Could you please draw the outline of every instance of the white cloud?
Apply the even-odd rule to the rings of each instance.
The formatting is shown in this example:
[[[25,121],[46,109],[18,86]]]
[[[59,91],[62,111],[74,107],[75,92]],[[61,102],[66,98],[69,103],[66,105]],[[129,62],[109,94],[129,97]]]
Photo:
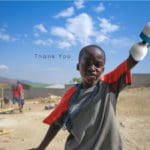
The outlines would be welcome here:
[[[100,33],[96,35],[96,42],[101,43],[107,41],[105,40],[109,40],[108,36],[107,36],[103,34]]]
[[[76,0],[74,3],[74,4],[78,10],[79,9],[84,8],[84,0]]]
[[[37,32],[35,31],[40,31],[42,33],[47,33],[48,32],[44,25],[42,24],[38,24],[34,26],[34,31]]]
[[[1,71],[6,70],[8,70],[8,67],[5,65],[0,65],[0,69]]]
[[[63,17],[63,18],[72,16],[74,13],[74,8],[72,7],[71,7],[67,8],[67,9],[62,11],[55,16],[55,18]]]
[[[59,41],[58,44],[58,48],[62,49],[66,48],[67,49],[71,47],[71,43],[70,43],[66,41]]]
[[[89,43],[90,41],[90,36],[93,36],[93,22],[91,17],[87,14],[85,13],[83,13],[73,18],[71,18],[67,19],[67,23],[66,26],[67,30],[73,34],[83,45]]]
[[[74,45],[79,44],[82,46],[93,43],[103,43],[110,40],[111,33],[117,31],[119,28],[119,26],[111,23],[110,21],[104,18],[98,18],[100,22],[100,29],[94,26],[94,22],[91,16],[90,16],[86,13],[82,13],[74,17],[66,19],[66,23],[64,27],[55,27],[51,28],[51,34],[56,36],[59,38],[57,42],[56,46],[63,49],[64,48],[68,48]]]
[[[0,40],[7,42],[11,41],[11,38],[9,34],[2,32],[0,32]]]
[[[54,42],[50,39],[43,40],[39,39],[35,41],[34,40],[34,44],[38,45],[47,46],[51,45],[53,43]]]
[[[51,32],[52,34],[60,37],[66,40],[66,41],[70,41],[72,43],[76,42],[75,41],[75,36],[70,32],[66,29],[61,27],[53,27],[51,30]]]
[[[105,10],[105,8],[103,4],[104,3],[100,3],[95,9],[95,11],[99,13]]]
[[[6,32],[6,29],[4,28],[0,28],[0,32]]]
[[[100,24],[99,25],[101,29],[101,32],[105,34],[110,33],[111,33],[118,30],[119,28],[119,26],[111,23],[108,19],[104,18],[99,18]]]
[[[7,33],[6,29],[2,28],[0,28],[0,40],[6,42],[15,42],[15,41],[20,39],[13,37],[8,33]]]
[[[83,13],[77,16],[72,18],[68,18],[66,21],[66,23],[65,27],[54,27],[51,29],[51,33],[56,36],[60,37],[62,39],[60,43],[60,40],[58,46],[60,49],[61,47],[66,48],[76,44],[78,42],[83,45],[88,44],[91,42],[90,36],[94,36],[93,22],[91,17],[88,14],[84,13]],[[64,42],[64,38],[65,40],[67,42]]]

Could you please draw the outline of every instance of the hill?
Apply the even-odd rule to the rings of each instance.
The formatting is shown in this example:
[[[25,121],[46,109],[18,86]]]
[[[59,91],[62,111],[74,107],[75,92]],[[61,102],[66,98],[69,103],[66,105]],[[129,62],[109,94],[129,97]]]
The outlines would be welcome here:
[[[28,88],[32,87],[37,88],[45,88],[50,85],[46,84],[33,82],[26,80],[11,79],[10,78],[0,77],[0,84],[3,85],[1,84],[6,84],[10,86],[17,83],[17,81],[20,81],[24,87],[24,88]]]

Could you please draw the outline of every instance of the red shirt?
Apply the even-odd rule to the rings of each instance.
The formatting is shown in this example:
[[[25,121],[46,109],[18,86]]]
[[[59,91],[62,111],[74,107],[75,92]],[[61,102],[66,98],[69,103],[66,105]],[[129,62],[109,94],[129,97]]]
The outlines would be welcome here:
[[[19,84],[13,88],[12,91],[13,97],[20,97],[22,93],[23,89],[23,86],[20,84]]]
[[[64,112],[68,110],[69,104],[69,102],[71,98],[73,95],[77,90],[76,86],[72,86],[74,87],[69,88],[65,93],[57,107],[43,120],[43,122],[50,125],[51,124],[55,122]],[[117,81],[120,76],[125,73],[126,74],[125,79],[125,83],[127,84],[131,84],[131,74],[129,69],[128,68],[128,62],[126,59],[124,62],[120,64],[117,68],[110,72],[100,78],[101,81],[108,83],[114,83],[114,90],[116,85],[117,86],[116,84],[115,86],[115,81]]]
[[[17,86],[17,90],[20,97],[21,96],[23,91],[23,86],[20,84],[18,84]]]
[[[18,87],[14,87],[12,90],[13,97],[19,97],[20,96],[18,91],[17,88]]]

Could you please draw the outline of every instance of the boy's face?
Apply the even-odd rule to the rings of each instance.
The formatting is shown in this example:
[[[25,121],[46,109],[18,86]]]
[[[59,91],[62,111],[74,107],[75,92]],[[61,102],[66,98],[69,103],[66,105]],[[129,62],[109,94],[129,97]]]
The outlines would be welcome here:
[[[101,74],[103,73],[104,69],[105,59],[103,54],[98,48],[92,47],[90,48],[88,48],[82,56],[78,65],[77,64],[77,68],[80,72],[83,82],[83,86],[84,88],[88,88],[92,86],[98,81]]]

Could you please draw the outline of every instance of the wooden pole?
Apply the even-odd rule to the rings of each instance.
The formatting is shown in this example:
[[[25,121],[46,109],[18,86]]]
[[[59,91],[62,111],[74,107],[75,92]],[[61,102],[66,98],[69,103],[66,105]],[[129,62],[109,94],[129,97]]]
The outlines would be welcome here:
[[[3,88],[1,88],[1,109],[3,106]]]
[[[1,90],[1,109],[3,105],[3,93],[4,91],[2,87]]]

